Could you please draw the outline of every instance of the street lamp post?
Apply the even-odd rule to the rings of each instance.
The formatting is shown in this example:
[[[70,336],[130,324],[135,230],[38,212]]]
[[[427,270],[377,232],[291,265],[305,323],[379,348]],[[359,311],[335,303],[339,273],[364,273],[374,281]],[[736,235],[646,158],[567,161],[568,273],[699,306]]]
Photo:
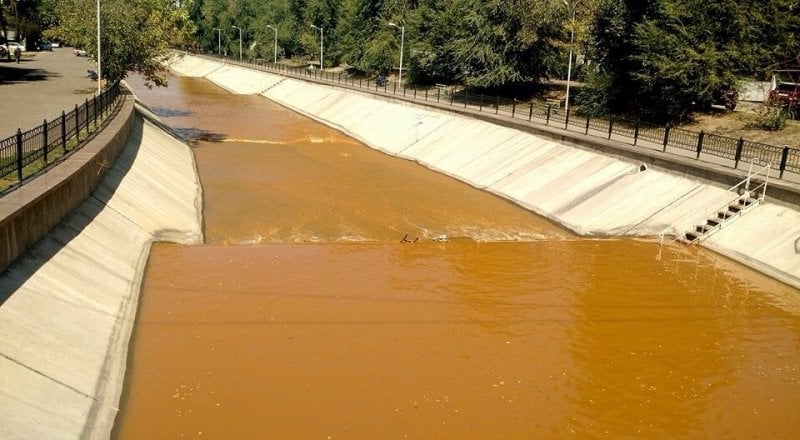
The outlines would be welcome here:
[[[273,25],[267,25],[268,28],[273,29],[275,35],[274,36],[274,62],[276,65],[277,61],[277,41],[278,33],[277,28],[272,26]]]
[[[320,31],[320,70],[322,70],[324,66],[324,31],[323,27],[320,27],[313,25],[310,26],[315,29]]]
[[[577,2],[577,0],[574,0],[572,7],[570,41],[569,51],[568,72],[566,92],[565,110],[568,114],[569,106],[570,90],[571,74],[573,51],[574,32],[575,24],[575,13]],[[567,0],[562,0],[569,10],[570,6]]]
[[[239,61],[243,60],[242,59],[242,32],[240,28],[234,25],[231,27],[239,31]]]
[[[221,29],[217,28],[212,28],[212,30],[217,32],[218,34],[218,56],[221,56]]]
[[[400,60],[398,80],[398,84],[402,84],[402,75],[403,63],[404,41],[404,34],[405,28],[404,26],[400,26],[394,23],[390,22],[389,21],[388,25],[396,28],[401,30],[401,37]]]
[[[101,53],[101,37],[100,14],[100,0],[97,0],[97,9],[96,13],[97,29],[97,65],[98,95],[100,95],[102,91],[102,76]]]

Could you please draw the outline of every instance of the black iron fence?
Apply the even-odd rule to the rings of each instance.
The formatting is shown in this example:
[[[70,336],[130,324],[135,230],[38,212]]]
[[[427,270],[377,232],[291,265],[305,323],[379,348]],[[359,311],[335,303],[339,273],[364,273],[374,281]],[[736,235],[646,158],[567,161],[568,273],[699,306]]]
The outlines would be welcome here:
[[[89,134],[100,127],[102,120],[109,115],[120,101],[120,85],[116,82],[100,94],[90,99],[86,99],[83,104],[76,104],[73,110],[61,112],[61,115],[49,121],[45,119],[42,124],[27,131],[17,130],[16,134],[0,141],[0,179],[8,180],[16,173],[16,181],[20,182],[38,172],[69,152],[82,146],[82,142],[88,138]]]
[[[693,156],[699,160],[703,154],[723,159],[736,169],[742,161],[763,165],[769,164],[779,171],[779,178],[783,178],[786,172],[800,174],[800,148],[780,147],[746,140],[742,138],[731,138],[703,132],[695,132],[675,127],[654,125],[636,120],[614,117],[594,118],[563,109],[556,103],[537,101],[522,101],[495,96],[471,93],[462,89],[439,85],[433,88],[415,88],[380,78],[357,78],[344,73],[325,72],[314,69],[265,62],[224,59],[225,62],[265,71],[271,71],[287,76],[307,78],[371,91],[375,93],[401,96],[413,100],[492,113],[516,119],[539,123],[586,135],[624,142],[637,146],[666,152],[670,149],[679,154]]]

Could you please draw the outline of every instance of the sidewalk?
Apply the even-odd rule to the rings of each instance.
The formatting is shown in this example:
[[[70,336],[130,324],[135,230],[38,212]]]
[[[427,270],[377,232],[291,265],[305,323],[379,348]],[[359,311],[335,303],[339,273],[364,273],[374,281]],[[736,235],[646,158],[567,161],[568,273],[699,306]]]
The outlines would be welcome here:
[[[43,123],[44,119],[52,119],[92,96],[97,91],[97,83],[87,78],[87,70],[96,70],[95,64],[90,58],[74,56],[70,47],[54,48],[52,52],[25,52],[30,58],[24,56],[20,64],[14,62],[0,61],[0,133],[0,139],[4,139],[15,134],[18,127],[25,131]]]

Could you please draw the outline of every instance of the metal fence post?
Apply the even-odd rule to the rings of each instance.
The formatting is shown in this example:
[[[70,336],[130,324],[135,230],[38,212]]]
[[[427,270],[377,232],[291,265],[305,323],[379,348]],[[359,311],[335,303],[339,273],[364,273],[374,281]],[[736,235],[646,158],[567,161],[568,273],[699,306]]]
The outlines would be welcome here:
[[[515,116],[516,108],[516,98],[514,98],[512,104],[512,112],[511,116],[512,120]]]
[[[65,113],[62,109],[61,118],[61,139],[62,147],[64,151],[64,154],[66,154],[66,118]]]
[[[441,102],[440,101],[441,89],[437,89],[437,103]]]
[[[98,113],[97,104],[98,98],[96,95],[93,99],[92,107],[93,111],[93,116],[95,128],[97,128],[97,121]]]
[[[43,138],[42,147],[43,151],[44,163],[47,164],[48,154],[48,149],[47,151],[48,145],[48,137],[47,120],[45,119],[44,118],[42,127],[43,129]]]
[[[668,144],[671,126],[668,122],[665,126],[665,129],[663,141],[663,152],[666,152],[666,149]]]
[[[789,148],[787,145],[784,145],[782,153],[781,163],[779,168],[780,172],[779,174],[779,178],[783,178],[784,172],[786,168],[788,160]]]
[[[76,141],[80,142],[80,134],[79,136],[80,130],[79,106],[76,104],[74,109],[75,117],[76,138]]]
[[[588,135],[588,133],[590,125],[590,117],[588,114],[586,118],[585,131],[585,135]]]
[[[738,167],[739,162],[740,162],[743,150],[743,137],[740,137],[740,138],[737,143],[737,146],[735,156],[735,164],[734,168],[737,169]]]
[[[638,118],[637,119],[635,123],[634,134],[634,141],[633,145],[636,146],[638,142],[639,130],[640,122]]]
[[[613,115],[609,117],[608,140],[609,139],[610,141],[613,131]]]
[[[16,157],[17,167],[18,181],[22,182],[23,178],[22,170],[23,168],[23,154],[22,133],[19,127],[16,134]]]
[[[549,123],[551,115],[551,106],[552,105],[548,104],[546,110],[546,122],[545,120],[546,125],[549,125]]]
[[[528,119],[529,123],[532,119],[533,109],[533,102],[530,102],[529,105],[529,115]]]
[[[570,117],[570,109],[568,108],[566,109],[565,120],[565,124],[564,129],[567,130],[568,130],[569,121]]]
[[[483,99],[484,97],[483,93],[481,93],[479,101],[479,112],[482,112],[483,103]]]
[[[698,136],[697,151],[696,159],[699,159],[702,149],[704,136],[704,132],[705,131],[701,130]]]
[[[84,106],[85,122],[85,126],[87,130],[87,134],[88,134],[89,128],[89,105],[88,98],[86,98],[85,101]]]
[[[500,103],[499,102],[499,96],[495,96],[495,114],[498,114],[499,112]]]

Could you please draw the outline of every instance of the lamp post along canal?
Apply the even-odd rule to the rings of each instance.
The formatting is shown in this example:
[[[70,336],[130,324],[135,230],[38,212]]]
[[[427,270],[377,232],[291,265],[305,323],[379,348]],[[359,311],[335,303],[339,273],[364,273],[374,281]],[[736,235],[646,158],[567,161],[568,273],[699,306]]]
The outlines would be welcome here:
[[[97,81],[98,95],[100,95],[102,91],[102,75],[101,52],[101,36],[100,13],[100,0],[97,0],[96,20],[97,22]]]
[[[212,30],[217,32],[218,34],[218,56],[221,56],[221,29],[217,28],[212,28]]]
[[[404,36],[405,28],[404,26],[400,26],[394,23],[390,22],[389,21],[388,25],[396,28],[401,30],[401,35],[400,61],[399,68],[398,83],[402,85],[403,58],[404,48]]]
[[[276,65],[277,61],[277,43],[278,33],[277,28],[272,26],[273,25],[268,25],[266,26],[274,31],[274,62]]]
[[[239,36],[239,61],[243,60],[242,59],[242,30],[238,27],[234,25],[231,27],[237,30],[238,30]]]
[[[575,24],[575,13],[578,0],[573,0],[572,6],[567,0],[563,0],[564,4],[567,6],[568,10],[571,8],[571,25],[570,38],[569,51],[568,72],[566,90],[565,108],[565,112],[568,112],[569,108],[570,89],[571,75],[572,61],[573,55],[573,47]]]
[[[322,70],[324,66],[324,31],[323,27],[320,27],[313,25],[310,26],[315,29],[320,31],[320,70]]]

